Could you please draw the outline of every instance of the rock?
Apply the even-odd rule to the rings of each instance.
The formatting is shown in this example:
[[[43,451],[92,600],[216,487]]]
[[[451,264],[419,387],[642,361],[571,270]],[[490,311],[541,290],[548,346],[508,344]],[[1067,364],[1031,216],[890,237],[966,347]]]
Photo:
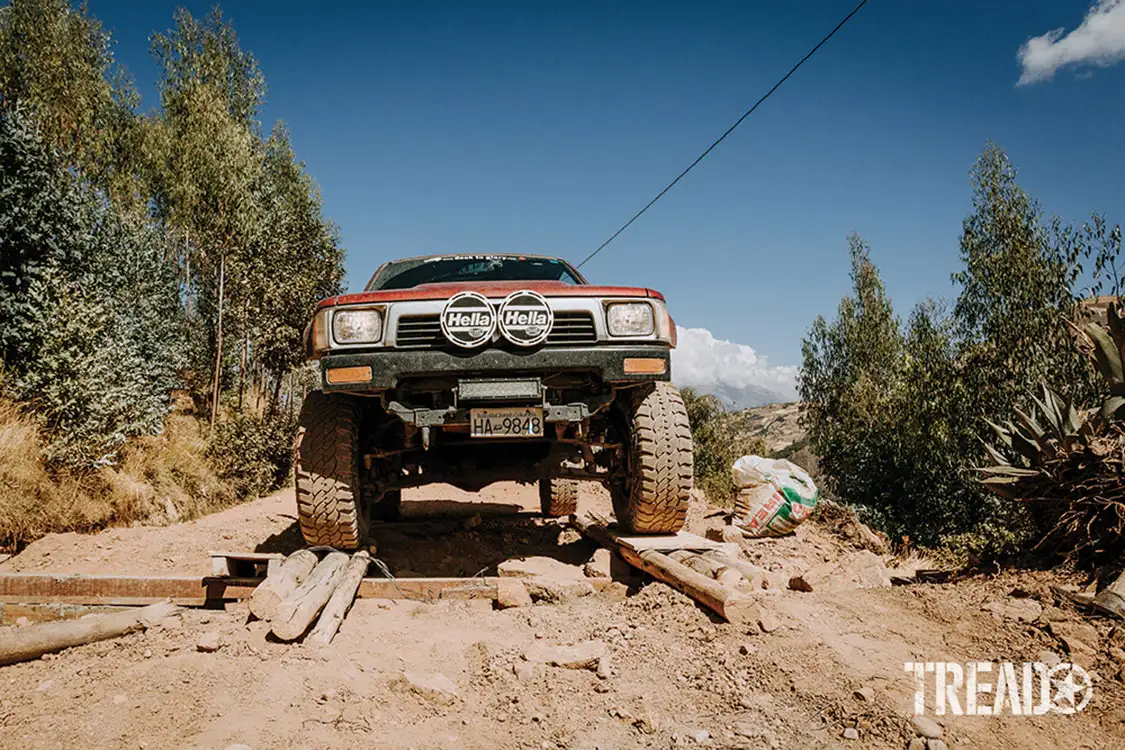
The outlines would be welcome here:
[[[758,652],[758,647],[752,644],[744,643],[739,648],[739,653],[743,655],[751,655]]]
[[[453,704],[459,697],[458,687],[446,676],[440,673],[432,673],[408,671],[403,673],[403,677],[411,691],[437,703],[443,705]]]
[[[690,735],[694,741],[701,744],[709,741],[711,736],[709,731],[704,729],[692,731]]]
[[[720,532],[720,541],[726,543],[731,543],[741,545],[745,538],[743,531],[737,527],[732,525],[725,525]]]
[[[543,672],[543,664],[527,662],[516,663],[513,668],[517,680],[524,682],[532,681],[540,676]]]
[[[770,613],[759,610],[757,621],[758,626],[763,633],[772,633],[780,627],[780,624],[776,618]]]
[[[1096,628],[1086,622],[1053,622],[1050,626],[1051,633],[1063,643],[1071,659],[1080,658],[1089,665],[1095,658],[1096,654],[1094,644],[1100,643],[1100,636]]]
[[[161,628],[168,630],[178,630],[182,628],[183,624],[181,617],[177,616],[170,616],[162,619],[158,623]]]
[[[616,581],[612,581],[602,589],[600,593],[602,597],[612,602],[623,602],[627,599],[628,591],[628,586],[623,583]]]
[[[146,649],[143,654],[144,658],[151,658],[153,654],[152,650],[150,649]]]
[[[251,746],[244,744],[238,743],[240,744],[233,744],[228,746],[225,750],[252,750]]]
[[[1000,619],[1009,619],[1024,622],[1031,622],[1036,620],[1042,615],[1043,609],[1041,604],[1034,599],[1022,598],[1012,598],[1002,601],[993,601],[986,604],[983,609],[992,612],[994,616]]]
[[[521,559],[504,561],[498,565],[498,572],[501,577],[523,578],[532,599],[560,603],[594,593],[593,587],[581,569],[550,557],[535,556]]]
[[[1119,663],[1125,664],[1125,649],[1117,647],[1112,647],[1107,650],[1110,658]]]
[[[572,669],[596,669],[600,661],[608,652],[606,644],[601,641],[585,641],[572,645],[558,645],[546,643],[536,643],[526,649],[523,656],[528,662],[549,664],[555,666]]]
[[[845,591],[860,588],[891,587],[890,576],[882,559],[873,553],[865,550],[857,553],[840,564],[826,563],[812,567],[802,573],[790,577],[788,584],[790,589],[803,592],[824,591]]]
[[[856,690],[853,694],[855,698],[866,703],[870,703],[874,701],[874,689],[868,686],[866,686]]]
[[[497,582],[497,606],[501,609],[529,606],[533,603],[529,592],[523,581],[517,578],[500,578]]]
[[[921,737],[916,737],[911,739],[908,746],[908,750],[926,750],[926,740]]]
[[[931,739],[937,739],[941,737],[942,733],[942,728],[933,720],[923,716],[914,716],[911,720],[912,725],[919,736]]]
[[[607,653],[600,657],[597,664],[596,672],[598,679],[606,680],[610,678],[612,674],[612,661],[611,654],[607,652]]]
[[[858,740],[860,735],[858,730],[853,727],[848,727],[843,730],[842,735],[844,739],[851,740]]]
[[[929,739],[927,742],[927,750],[949,750],[948,746],[943,740],[939,739]]]
[[[209,631],[201,636],[197,642],[196,647],[197,651],[205,653],[212,653],[218,651],[222,646],[218,631]]]
[[[480,513],[475,513],[463,522],[463,527],[468,530],[472,530],[481,526],[482,522],[482,518]]]
[[[598,548],[593,554],[589,561],[585,564],[583,570],[586,576],[592,578],[609,578],[611,575],[611,554],[609,550],[604,548]]]
[[[16,623],[15,623],[17,627],[21,627],[26,626],[30,624],[29,618],[25,616],[20,616],[22,617],[17,618]]]
[[[1059,655],[1052,651],[1040,651],[1037,657],[1037,661],[1047,666],[1048,669],[1052,668],[1060,663],[1061,659]]]
[[[892,584],[884,562],[880,557],[869,550],[865,550],[853,556],[842,568],[849,581],[854,583],[860,588],[867,588],[882,587],[889,588]]]
[[[39,683],[37,687],[37,692],[46,692],[50,690],[54,687],[54,683],[48,680]]]
[[[863,523],[855,519],[849,532],[853,542],[858,546],[874,553],[882,555],[887,553],[888,547],[886,540]]]
[[[1039,622],[1048,623],[1063,621],[1068,619],[1067,613],[1058,607],[1050,606],[1046,606],[1039,618]]]

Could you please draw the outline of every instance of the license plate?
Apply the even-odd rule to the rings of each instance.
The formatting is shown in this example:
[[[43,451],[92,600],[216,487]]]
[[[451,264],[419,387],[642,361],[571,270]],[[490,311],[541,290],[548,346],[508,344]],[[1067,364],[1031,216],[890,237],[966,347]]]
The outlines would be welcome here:
[[[491,408],[487,409],[470,409],[470,435],[475,438],[504,437],[543,437],[543,410],[539,408]]]

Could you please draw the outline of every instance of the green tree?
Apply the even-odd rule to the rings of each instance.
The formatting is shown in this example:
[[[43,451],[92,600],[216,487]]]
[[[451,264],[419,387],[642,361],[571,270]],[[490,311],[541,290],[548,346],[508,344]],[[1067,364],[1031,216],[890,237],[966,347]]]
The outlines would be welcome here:
[[[262,151],[255,117],[265,91],[264,80],[252,55],[241,50],[232,26],[217,7],[200,22],[184,9],[177,11],[174,30],[153,36],[153,53],[162,69],[160,81],[161,112],[151,131],[150,148],[155,201],[158,215],[184,240],[183,263],[189,315],[192,298],[199,297],[199,312],[207,314],[202,326],[208,333],[210,369],[198,360],[194,371],[209,372],[212,427],[218,411],[224,360],[224,317],[228,308],[240,310],[247,296],[247,274],[262,219],[253,195],[262,171]]]
[[[32,117],[17,106],[0,108],[0,288],[0,350],[3,354],[8,394],[33,406],[49,442],[47,459],[56,464],[86,468],[111,459],[127,437],[160,431],[181,365],[182,345],[177,315],[179,304],[174,268],[167,263],[161,236],[136,214],[123,212],[105,199],[104,193],[68,168],[63,157],[42,141]]]
[[[840,300],[836,320],[830,323],[818,316],[803,343],[803,366],[798,385],[804,406],[803,420],[822,469],[830,480],[830,488],[852,503],[876,507],[891,505],[893,489],[885,479],[898,473],[895,425],[898,418],[896,397],[902,385],[904,344],[895,313],[866,243],[857,234],[849,238],[853,294]]]
[[[260,368],[277,384],[284,374],[304,360],[302,336],[317,301],[340,292],[343,273],[343,254],[335,227],[324,218],[319,190],[296,158],[286,129],[278,122],[265,145],[264,167],[256,194],[263,220],[247,272],[249,295],[246,307],[248,317],[247,340]]]
[[[63,154],[69,164],[80,169],[87,177],[110,192],[111,196],[137,206],[140,202],[137,179],[140,166],[139,129],[134,111],[139,99],[131,80],[114,60],[111,37],[84,6],[74,10],[66,0],[14,0],[0,11],[0,103],[9,106],[17,102],[32,110],[49,146]]]
[[[851,244],[853,295],[844,298],[833,323],[817,318],[803,344],[804,364],[800,384],[810,441],[833,490],[846,502],[859,506],[888,532],[931,544],[947,541],[978,552],[1010,550],[1026,539],[1033,527],[1023,510],[984,493],[973,470],[983,461],[981,441],[989,435],[988,421],[1003,423],[1012,416],[1012,406],[1043,382],[1054,383],[1067,395],[1082,395],[1095,387],[1074,343],[1070,325],[1079,307],[1083,260],[1096,257],[1095,272],[1112,277],[1121,236],[1098,218],[1078,230],[1044,216],[1036,203],[1019,187],[1014,170],[1002,150],[989,145],[972,169],[973,210],[964,223],[960,246],[964,268],[952,277],[961,289],[951,310],[930,301],[917,306],[904,329],[898,322],[865,246],[854,237]]]

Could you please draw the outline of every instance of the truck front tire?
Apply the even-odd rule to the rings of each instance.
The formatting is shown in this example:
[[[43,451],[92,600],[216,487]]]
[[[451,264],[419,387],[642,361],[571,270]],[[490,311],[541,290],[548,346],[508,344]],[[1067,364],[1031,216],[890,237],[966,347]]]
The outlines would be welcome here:
[[[666,534],[679,532],[684,525],[693,485],[693,448],[691,431],[686,409],[678,391],[669,383],[660,382],[638,389],[623,403],[624,421],[628,429],[625,480],[609,485],[615,514],[620,525],[630,532],[641,534]]]
[[[367,517],[361,502],[362,497],[359,476],[359,412],[353,398],[341,395],[328,395],[314,390],[307,395],[302,408],[296,442],[295,468],[297,505],[300,529],[307,544],[315,546],[328,546],[342,550],[358,549],[367,534]]]

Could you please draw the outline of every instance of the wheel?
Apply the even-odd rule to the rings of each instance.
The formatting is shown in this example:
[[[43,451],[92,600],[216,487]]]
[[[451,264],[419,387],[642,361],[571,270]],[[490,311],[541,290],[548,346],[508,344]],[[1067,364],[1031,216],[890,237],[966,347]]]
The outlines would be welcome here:
[[[661,382],[635,390],[622,404],[623,422],[627,431],[627,447],[624,477],[609,485],[617,521],[628,531],[641,534],[661,534],[678,532],[684,525],[693,485],[693,444],[688,416],[679,392],[669,383]]]
[[[399,520],[401,513],[401,490],[387,490],[382,495],[373,505],[371,514],[373,519],[384,521],[390,521]]]
[[[539,492],[541,511],[545,516],[554,518],[567,516],[576,513],[578,501],[578,483],[573,480],[555,478],[539,480]]]
[[[303,404],[296,440],[295,473],[299,523],[303,537],[309,545],[324,545],[343,550],[356,550],[367,535],[367,520],[359,482],[358,410],[354,401],[345,395],[328,395],[315,391],[309,393]]]

